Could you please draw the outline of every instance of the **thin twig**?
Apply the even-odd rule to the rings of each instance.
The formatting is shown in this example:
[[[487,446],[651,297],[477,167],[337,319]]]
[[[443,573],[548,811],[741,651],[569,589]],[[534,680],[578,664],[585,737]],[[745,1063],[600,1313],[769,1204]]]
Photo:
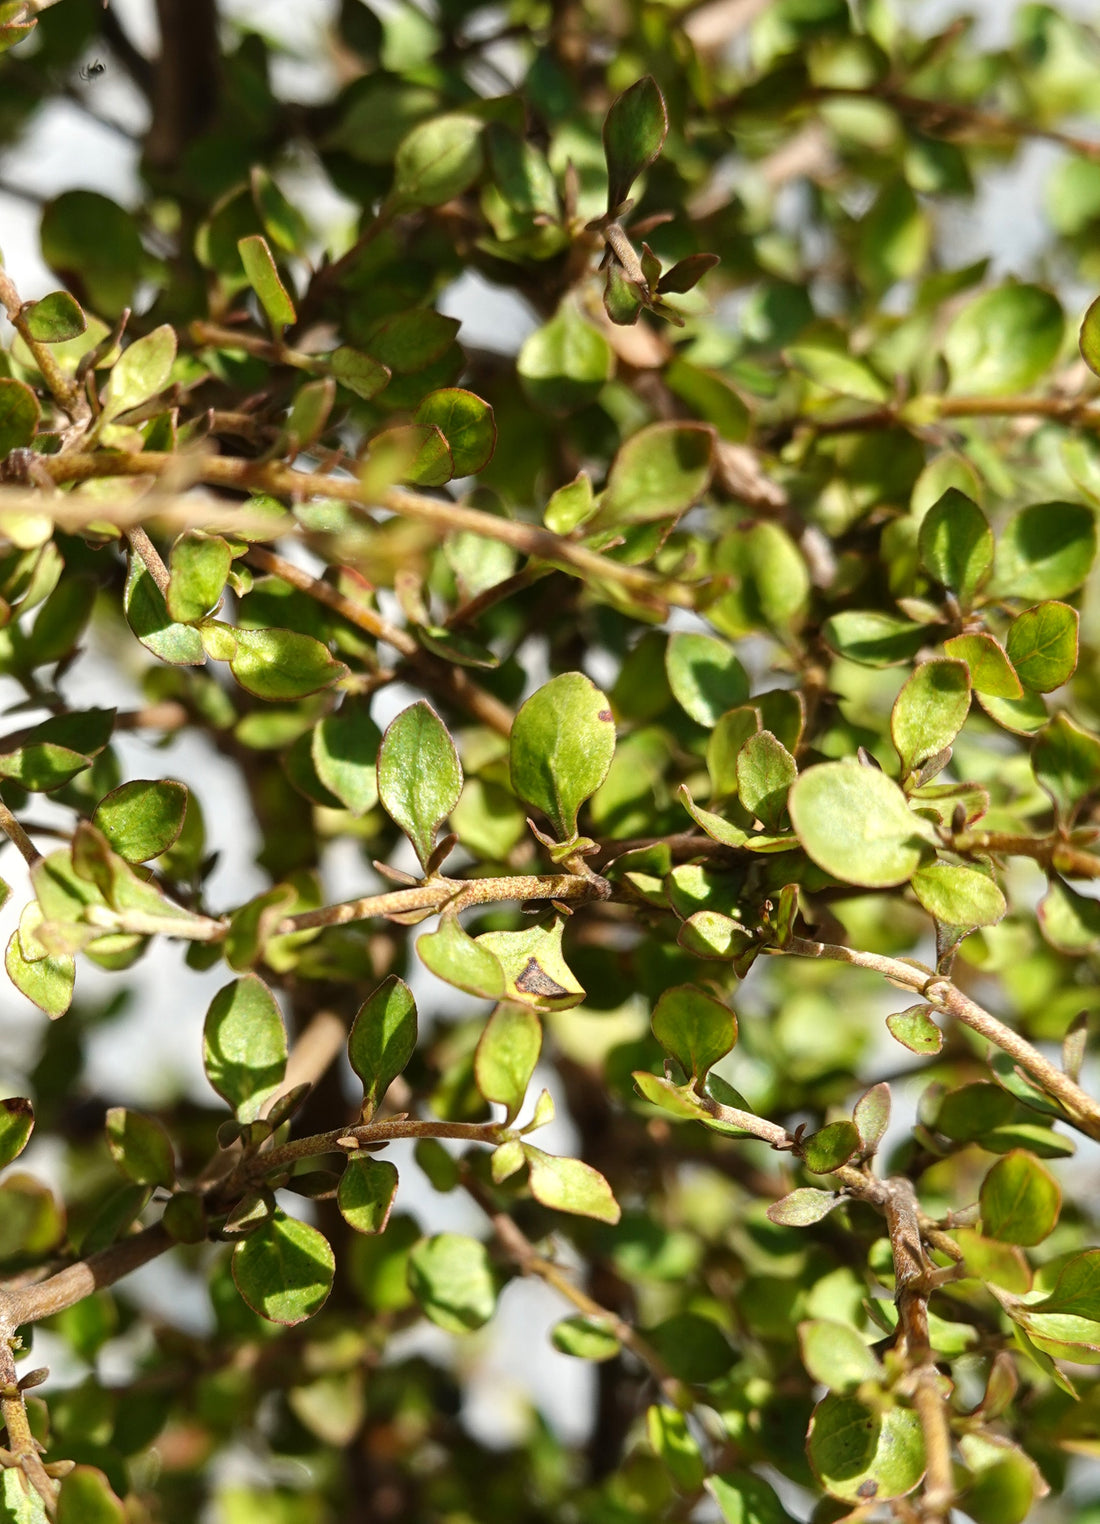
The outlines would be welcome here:
[[[219,456],[206,456],[194,462],[195,478],[211,485],[265,492],[299,501],[314,497],[328,497],[366,507],[382,507],[395,514],[434,525],[442,535],[462,529],[501,542],[577,576],[616,586],[657,609],[669,603],[694,609],[699,588],[667,578],[647,569],[618,562],[538,526],[506,519],[462,504],[397,487],[371,495],[355,480],[330,474],[301,472],[277,463],[264,463]],[[148,451],[116,454],[91,452],[43,457],[43,465],[53,481],[58,484],[112,476],[160,475],[179,460],[171,453]],[[154,518],[159,510],[154,503],[148,503],[144,517]],[[97,505],[99,520],[106,516],[102,505]]]
[[[42,855],[35,846],[20,823],[4,803],[0,799],[0,827],[20,853],[29,866],[33,867]]]
[[[374,637],[394,647],[431,688],[441,691],[449,700],[498,733],[508,737],[514,717],[508,707],[474,682],[464,670],[433,659],[407,631],[391,624],[374,610],[347,597],[329,583],[312,575],[285,558],[260,546],[251,546],[247,558],[251,564],[280,578]]]
[[[1008,1054],[1060,1103],[1077,1126],[1089,1136],[1100,1139],[1100,1105],[1021,1036],[982,1008],[949,980],[928,969],[897,959],[793,936],[784,947],[766,949],[775,954],[829,959],[868,969],[885,977],[895,984],[919,994],[931,1005],[950,1014]]]
[[[140,559],[163,597],[167,599],[169,587],[169,572],[159,553],[143,527],[136,525],[126,531],[126,537],[133,553]]]

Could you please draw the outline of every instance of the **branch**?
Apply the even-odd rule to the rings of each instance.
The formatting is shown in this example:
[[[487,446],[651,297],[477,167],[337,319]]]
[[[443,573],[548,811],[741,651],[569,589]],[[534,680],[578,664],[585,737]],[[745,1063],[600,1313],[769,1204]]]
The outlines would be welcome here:
[[[603,879],[572,874],[553,875],[522,875],[464,880],[433,879],[404,890],[390,891],[288,916],[279,923],[275,934],[281,936],[319,927],[342,925],[381,916],[397,916],[419,911],[435,913],[447,908],[455,913],[474,905],[505,901],[556,900],[582,900],[607,897],[611,888]]]
[[[35,1322],[71,1307],[96,1291],[108,1287],[172,1247],[174,1242],[162,1225],[158,1223],[54,1274],[34,1285],[13,1289],[0,1289],[0,1350],[20,1326]]]
[[[263,463],[229,457],[207,456],[194,461],[195,479],[210,485],[265,492],[299,501],[314,497],[334,498],[363,507],[382,507],[395,514],[429,523],[445,535],[463,529],[507,544],[523,554],[539,558],[575,576],[613,584],[657,609],[669,604],[694,609],[699,587],[668,579],[655,572],[613,560],[539,526],[510,520],[454,502],[394,486],[373,498],[352,478],[321,473],[305,473],[277,463]],[[114,476],[160,475],[178,462],[178,456],[163,452],[75,453],[41,457],[46,471],[56,484]],[[104,519],[103,504],[96,504],[94,514],[89,504],[88,521]],[[154,506],[147,503],[143,518],[156,517]]]
[[[26,318],[25,307],[10,276],[0,266],[0,302],[9,320],[33,356],[35,363],[57,404],[71,417],[79,399],[79,389],[62,371],[48,345],[42,343],[32,335]]]
[[[1021,1036],[981,1007],[949,980],[928,969],[901,960],[793,936],[784,947],[765,949],[772,954],[831,959],[877,972],[894,984],[917,993],[930,1004],[951,1015],[1008,1054],[1059,1102],[1079,1129],[1095,1139],[1100,1139],[1100,1105]]]
[[[899,1318],[900,1343],[914,1382],[913,1402],[921,1423],[927,1464],[920,1517],[928,1524],[947,1524],[955,1497],[949,1410],[930,1344],[928,1321],[928,1297],[944,1274],[930,1262],[924,1248],[917,1200],[912,1183],[898,1176],[886,1182],[883,1204],[892,1249],[895,1277],[895,1297]]]
[[[21,854],[31,868],[40,859],[41,855],[20,823],[4,803],[0,799],[0,827]]]
[[[513,716],[507,707],[471,679],[463,668],[452,667],[431,657],[407,631],[391,624],[375,611],[348,598],[329,583],[313,576],[285,558],[259,546],[252,546],[246,558],[251,564],[280,578],[374,637],[394,647],[412,666],[427,686],[441,691],[453,704],[465,709],[483,724],[505,736],[510,734]]]
[[[132,551],[142,562],[164,599],[167,600],[169,585],[169,572],[159,553],[143,527],[138,525],[126,531],[126,537]]]
[[[487,1215],[499,1245],[523,1274],[536,1276],[555,1289],[583,1315],[604,1324],[625,1347],[650,1371],[666,1398],[678,1408],[693,1405],[683,1385],[672,1373],[656,1349],[627,1321],[598,1302],[569,1278],[559,1265],[539,1252],[509,1215],[498,1210],[484,1187],[466,1170],[462,1181],[467,1191]]]

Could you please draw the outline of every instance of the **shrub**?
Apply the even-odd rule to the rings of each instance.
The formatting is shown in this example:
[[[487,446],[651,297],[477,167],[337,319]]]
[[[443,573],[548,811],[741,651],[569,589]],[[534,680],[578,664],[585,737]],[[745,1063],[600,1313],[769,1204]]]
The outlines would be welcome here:
[[[1090,582],[1100,498],[1100,310],[1067,313],[1099,276],[1100,145],[1064,125],[1096,108],[1100,38],[1052,6],[1021,6],[1008,44],[988,49],[964,21],[923,36],[884,0],[662,5],[341,6],[313,62],[313,99],[295,99],[278,41],[201,3],[160,0],[161,56],[151,62],[92,0],[0,5],[8,174],[34,200],[33,112],[62,95],[96,117],[126,75],[150,107],[136,204],[73,188],[41,206],[41,252],[58,288],[25,302],[17,260],[0,274],[9,341],[0,353],[0,660],[11,726],[0,747],[0,813],[15,890],[0,1117],[0,1516],[11,1521],[610,1521],[1024,1521],[1100,1517],[1095,1477],[1074,1460],[1097,1452],[1100,1273],[1091,1142],[1100,1140],[1090,1037],[1098,1004],[1100,714]],[[1044,212],[1016,190],[1023,253],[960,263],[952,228],[983,228],[974,199],[1039,140],[1051,161]],[[157,1073],[177,1025],[202,1055],[205,1081]],[[554,1308],[548,1344],[518,1326]]]

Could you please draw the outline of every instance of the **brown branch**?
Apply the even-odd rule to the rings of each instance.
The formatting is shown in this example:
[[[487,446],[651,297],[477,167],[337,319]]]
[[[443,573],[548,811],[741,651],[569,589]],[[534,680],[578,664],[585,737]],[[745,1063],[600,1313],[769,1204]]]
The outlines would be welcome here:
[[[883,1206],[891,1244],[895,1276],[895,1297],[899,1319],[900,1342],[913,1382],[913,1402],[921,1423],[927,1466],[920,1515],[925,1524],[947,1524],[955,1497],[949,1410],[931,1347],[928,1322],[928,1297],[942,1277],[925,1253],[916,1195],[910,1181],[900,1176],[885,1182]]]
[[[765,949],[772,954],[829,959],[874,971],[899,986],[919,994],[931,1005],[951,1015],[1008,1054],[1060,1103],[1078,1128],[1093,1138],[1100,1139],[1100,1105],[1021,1036],[981,1007],[949,980],[926,968],[901,960],[793,936],[784,948]]]
[[[48,346],[35,338],[29,328],[25,307],[12,280],[0,265],[0,302],[9,320],[29,350],[48,388],[58,405],[71,417],[79,401],[79,389],[63,372]]]
[[[280,922],[276,934],[281,936],[304,930],[342,925],[378,917],[400,916],[421,911],[428,915],[447,909],[455,913],[474,905],[505,901],[560,900],[582,900],[607,897],[611,889],[604,879],[573,874],[523,875],[465,880],[433,879],[407,889],[385,892],[289,916]]]
[[[167,600],[169,585],[169,573],[162,558],[143,527],[138,525],[126,530],[126,537],[132,551],[142,562],[163,597]]]
[[[555,1289],[583,1315],[601,1323],[648,1369],[668,1400],[679,1408],[692,1403],[683,1385],[672,1373],[656,1349],[627,1321],[598,1302],[572,1281],[559,1265],[539,1252],[509,1215],[498,1210],[485,1187],[467,1169],[462,1178],[467,1191],[487,1215],[498,1243],[522,1274],[536,1276]]]
[[[394,486],[373,498],[354,479],[323,473],[304,473],[278,463],[265,463],[208,455],[194,462],[195,479],[213,485],[247,491],[261,491],[298,501],[314,497],[334,498],[364,507],[380,506],[395,514],[430,524],[444,534],[464,530],[505,543],[523,554],[541,559],[572,575],[614,585],[657,610],[668,604],[694,609],[699,587],[668,579],[655,572],[613,560],[539,526],[511,520],[455,502]],[[116,476],[156,476],[168,470],[179,458],[167,452],[78,453],[41,457],[45,470],[56,484]],[[155,503],[147,503],[143,517],[154,518],[159,511]],[[105,517],[102,504],[96,504],[96,520]]]
[[[172,1247],[174,1242],[163,1227],[158,1223],[52,1275],[37,1284],[19,1288],[0,1288],[0,1346],[22,1325],[35,1322],[71,1307],[98,1290],[108,1287]]]
[[[29,866],[33,867],[41,855],[20,823],[4,803],[0,799],[0,827],[20,853]]]

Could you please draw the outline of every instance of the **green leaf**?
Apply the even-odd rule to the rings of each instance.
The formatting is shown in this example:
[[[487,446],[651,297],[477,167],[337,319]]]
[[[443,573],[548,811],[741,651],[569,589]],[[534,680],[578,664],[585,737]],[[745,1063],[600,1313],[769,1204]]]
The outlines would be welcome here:
[[[389,975],[373,992],[358,1010],[348,1038],[348,1053],[351,1066],[364,1085],[364,1105],[373,1113],[393,1081],[403,1071],[415,1049],[417,1037],[417,1011],[415,1001],[407,984],[395,975]]]
[[[479,473],[491,460],[496,444],[496,426],[492,407],[471,392],[460,388],[446,388],[429,393],[419,405],[414,416],[417,423],[435,425],[445,438],[451,454],[453,475],[463,477]]]
[[[183,784],[168,780],[134,780],[113,790],[101,799],[92,817],[92,824],[103,833],[114,850],[130,863],[142,863],[159,856],[177,841],[182,831],[188,805],[188,790]]]
[[[1011,1119],[1016,1111],[1016,1104],[1012,1096],[999,1085],[986,1082],[974,1082],[949,1091],[942,1097],[934,1124],[937,1131],[956,1141],[966,1143],[984,1140],[985,1135]]]
[[[353,1154],[348,1159],[337,1190],[337,1206],[344,1219],[355,1231],[366,1234],[376,1234],[384,1232],[388,1222],[398,1183],[398,1171],[392,1163],[369,1156],[358,1156]]]
[[[808,1455],[817,1476],[831,1495],[858,1504],[870,1494],[877,1504],[907,1494],[918,1484],[925,1470],[925,1453],[919,1417],[913,1410],[896,1407],[877,1412],[853,1396],[830,1393],[815,1407],[807,1442]]]
[[[512,785],[518,795],[548,818],[560,842],[573,841],[577,832],[577,814],[582,804],[598,789],[610,769],[615,747],[615,726],[607,698],[583,673],[569,671],[550,680],[524,703],[517,714],[510,736],[510,768]]]
[[[754,524],[741,538],[741,564],[752,622],[764,624],[784,641],[789,640],[791,632],[801,625],[809,599],[810,579],[805,558],[787,531],[780,525],[765,521]]]
[[[918,771],[923,764],[951,746],[966,719],[970,704],[970,678],[966,662],[936,659],[920,664],[902,687],[892,709],[890,725],[893,743],[901,761],[903,779]]]
[[[1062,821],[1067,824],[1072,821],[1080,805],[1089,794],[1100,788],[1100,739],[1081,727],[1065,714],[1057,714],[1037,735],[1032,751],[1032,768],[1038,782],[1051,798]]]
[[[661,994],[652,1016],[653,1033],[666,1052],[680,1064],[686,1074],[696,1081],[703,1079],[711,1068],[737,1043],[738,1027],[735,1012],[697,986],[681,985],[666,990]]]
[[[347,697],[338,711],[322,719],[313,730],[310,748],[314,768],[321,783],[355,816],[365,815],[378,801],[376,761],[381,737],[365,703]]]
[[[822,625],[822,634],[829,647],[838,655],[860,664],[872,667],[884,667],[909,661],[928,640],[927,627],[894,616],[873,611],[848,610],[832,616]]]
[[[1003,1288],[1015,1294],[1024,1294],[1032,1288],[1032,1273],[1022,1249],[983,1236],[973,1228],[959,1227],[952,1232],[964,1255],[964,1263],[967,1276],[977,1278]]]
[[[608,213],[613,216],[627,195],[634,181],[658,156],[668,131],[668,117],[662,94],[652,76],[644,76],[616,98],[608,112],[603,127],[603,142],[608,175]]]
[[[1060,1313],[1100,1322],[1100,1250],[1091,1249],[1074,1255],[1063,1263],[1053,1290],[1042,1300],[1028,1305],[1030,1311]]]
[[[800,1154],[806,1168],[814,1173],[828,1174],[841,1167],[858,1151],[861,1145],[860,1133],[854,1124],[848,1121],[836,1121],[804,1139],[800,1146]]]
[[[985,693],[977,692],[979,704],[996,724],[1002,728],[1019,735],[1029,735],[1044,727],[1049,717],[1041,695],[1026,691],[1017,699],[995,697]]]
[[[451,1233],[442,1233],[420,1241],[408,1257],[408,1284],[425,1314],[436,1324],[452,1334],[472,1332],[485,1324],[494,1313],[498,1291],[497,1282],[484,1244],[467,1236]]]
[[[175,331],[170,325],[164,324],[135,341],[124,350],[109,373],[103,399],[103,414],[108,420],[139,406],[162,391],[167,384],[176,357],[177,343]]]
[[[614,368],[614,354],[608,341],[598,329],[583,318],[575,302],[567,298],[559,306],[555,316],[527,337],[519,350],[516,365],[522,387],[536,407],[551,413],[571,412],[594,400],[611,376]]]
[[[929,1007],[919,1004],[887,1017],[886,1024],[892,1036],[903,1046],[913,1052],[924,1055],[935,1055],[942,1049],[943,1035],[941,1029],[932,1021]]]
[[[21,1468],[7,1467],[0,1474],[0,1519],[3,1524],[49,1524],[41,1497],[35,1489],[28,1485]],[[5,48],[5,34],[0,30],[0,52]],[[76,1523],[70,1517],[70,1524]]]
[[[963,609],[968,609],[989,575],[994,560],[994,538],[985,514],[970,498],[954,487],[949,487],[921,520],[918,537],[918,547],[922,564],[933,578],[955,595]]]
[[[415,126],[401,141],[394,158],[394,194],[398,200],[426,207],[439,206],[461,194],[481,175],[484,165],[482,142],[483,122],[471,114],[451,113],[434,117]]]
[[[971,685],[977,693],[1001,699],[1019,699],[1023,694],[1023,687],[1003,647],[991,634],[980,632],[950,638],[944,642],[944,648],[950,657],[965,664],[969,672]]]
[[[679,1409],[652,1404],[646,1413],[646,1432],[651,1447],[668,1469],[677,1487],[686,1492],[693,1492],[702,1485],[706,1469],[698,1445],[688,1428],[685,1416]]]
[[[170,552],[170,574],[166,605],[170,618],[181,623],[195,622],[212,612],[221,600],[232,563],[232,553],[228,542],[220,536],[204,534],[200,531],[188,531],[177,538]]]
[[[454,743],[445,725],[426,700],[419,700],[396,717],[385,732],[378,755],[377,772],[378,794],[384,809],[409,838],[425,871],[433,850],[437,829],[457,803],[462,787],[462,771]]]
[[[797,768],[793,757],[776,737],[767,729],[748,736],[739,752],[736,763],[739,798],[752,817],[759,819],[766,830],[776,830],[785,812],[789,790],[797,775]]]
[[[266,232],[279,247],[290,253],[305,253],[310,234],[308,225],[298,209],[289,201],[273,178],[261,166],[255,165],[251,168],[250,181],[253,199],[263,221]]]
[[[583,1001],[585,992],[564,960],[561,947],[564,922],[557,918],[547,926],[537,925],[521,931],[484,933],[476,939],[478,948],[486,949],[494,955],[504,974],[504,998],[540,1010],[564,1010]]]
[[[22,1153],[33,1130],[35,1121],[34,1110],[30,1100],[22,1097],[10,1097],[0,1101],[0,1169],[5,1167]]]
[[[741,397],[720,373],[699,367],[676,355],[664,369],[664,381],[671,391],[688,405],[692,415],[715,426],[720,437],[731,442],[742,442],[748,435],[752,418],[749,409]],[[662,277],[659,290],[666,291],[672,289],[667,282],[680,268],[679,264]],[[701,273],[714,262],[711,256],[698,256],[709,261]]]
[[[297,320],[296,310],[292,299],[283,283],[266,239],[262,234],[252,234],[238,240],[237,245],[241,261],[249,283],[259,299],[273,330],[277,333]]]
[[[582,1315],[575,1315],[557,1323],[551,1331],[551,1344],[562,1354],[598,1363],[615,1358],[620,1351],[621,1346],[617,1337],[605,1323]]]
[[[639,429],[622,445],[614,458],[592,527],[600,528],[677,518],[697,501],[707,489],[713,468],[714,430],[709,425],[660,422]]]
[[[84,312],[68,291],[56,291],[31,304],[23,315],[31,338],[43,343],[56,343],[68,341],[86,332],[87,322]]]
[[[917,898],[928,913],[948,925],[970,928],[991,925],[1002,919],[1008,909],[1005,897],[993,878],[974,867],[938,861],[918,868],[912,877],[911,884]]]
[[[541,1050],[542,1028],[538,1018],[530,1008],[502,1003],[494,1010],[479,1039],[475,1055],[475,1077],[478,1089],[487,1101],[503,1104],[506,1109],[505,1125],[510,1125],[521,1108]]]
[[[286,1326],[294,1326],[317,1313],[327,1299],[334,1280],[335,1260],[331,1247],[324,1236],[308,1224],[289,1217],[279,1209],[234,1248],[231,1265],[233,1279],[243,1299],[252,1310],[269,1321]]]
[[[326,357],[332,375],[338,383],[362,399],[368,401],[384,389],[391,377],[391,369],[374,357],[347,346],[340,346]]]
[[[206,659],[202,637],[196,628],[171,620],[165,600],[150,574],[137,556],[131,555],[124,597],[124,609],[131,629],[141,643],[161,660],[173,664],[202,665]]]
[[[714,636],[676,631],[669,638],[665,655],[665,668],[673,695],[690,717],[709,729],[714,727],[725,712],[745,703],[749,694],[748,677],[732,646]]]
[[[686,1311],[669,1316],[656,1326],[645,1331],[645,1337],[657,1350],[675,1376],[692,1384],[708,1384],[726,1374],[733,1362],[734,1353],[721,1327],[712,1319],[694,1312]]]
[[[860,1335],[849,1325],[827,1320],[815,1320],[799,1323],[798,1334],[803,1363],[813,1380],[835,1391],[842,1392],[853,1390],[865,1381],[882,1381],[884,1373],[882,1365]]]
[[[35,933],[43,918],[41,910],[33,902],[24,909],[18,930],[10,936],[5,955],[5,967],[9,977],[17,989],[52,1019],[64,1015],[71,1003],[75,980],[75,959],[67,954],[52,955],[38,942]]]
[[[951,392],[969,395],[1003,395],[1030,389],[1051,367],[1060,349],[1064,331],[1064,316],[1058,300],[1047,290],[1028,284],[1009,284],[978,295],[957,314],[949,326],[944,341],[944,353],[951,371]]]
[[[31,388],[23,382],[9,377],[0,377],[0,459],[6,457],[12,450],[30,445],[35,436],[40,416],[40,408],[37,398]]]
[[[265,1103],[279,1088],[286,1072],[287,1036],[281,1013],[269,988],[256,974],[250,973],[224,986],[215,996],[208,1009],[204,1026],[204,1068],[211,1086],[232,1106],[239,1121],[250,1122],[258,1117]]]
[[[717,1505],[726,1524],[794,1524],[792,1517],[786,1510],[773,1489],[765,1480],[749,1471],[729,1471],[706,1478],[705,1486]]]
[[[294,700],[331,686],[348,676],[348,668],[333,657],[322,643],[310,636],[286,629],[238,629],[232,631],[234,649],[228,659],[230,669],[240,686],[256,697],[273,701]]]
[[[92,1465],[77,1466],[62,1479],[56,1503],[56,1518],[59,1524],[125,1524],[126,1512],[121,1501],[111,1487],[104,1473]]]
[[[10,779],[31,792],[49,792],[57,789],[92,765],[89,758],[65,747],[51,742],[32,742],[6,754],[0,754],[0,777]]]
[[[876,1151],[888,1128],[891,1111],[891,1096],[888,1083],[884,1081],[868,1088],[860,1098],[853,1110],[853,1120],[859,1133],[861,1142],[861,1154],[872,1154]]]
[[[610,321],[618,326],[631,326],[636,322],[643,305],[638,285],[628,279],[618,260],[612,256],[608,263],[603,300],[605,310]]]
[[[1040,1243],[1052,1232],[1058,1220],[1061,1206],[1061,1190],[1056,1180],[1032,1154],[1022,1150],[1014,1150],[997,1161],[988,1172],[980,1188],[982,1231],[988,1236],[1004,1242],[1030,1246]]]
[[[454,476],[454,464],[449,445],[441,430],[432,423],[402,425],[384,430],[372,437],[368,459],[362,477],[365,492],[369,495],[381,494],[397,481],[420,486],[441,486]]]
[[[160,1122],[129,1109],[115,1106],[109,1109],[106,1118],[106,1135],[108,1150],[119,1169],[137,1184],[171,1188],[175,1181],[175,1167],[171,1140]]]
[[[801,774],[791,789],[787,803],[794,828],[805,851],[818,866],[842,881],[882,889],[907,882],[920,864],[933,837],[930,823],[912,812],[898,786],[881,772],[850,761],[816,764]]]
[[[416,946],[417,952],[425,966],[439,978],[465,991],[488,999],[499,1000],[504,995],[505,977],[499,961],[489,948],[467,934],[455,916],[443,915],[437,931],[419,937]]]
[[[1006,642],[1007,654],[1024,686],[1040,693],[1051,692],[1069,680],[1076,668],[1078,657],[1078,615],[1075,609],[1061,602],[1047,601],[1021,613],[1010,626]]]
[[[889,400],[889,388],[871,366],[847,352],[824,342],[808,342],[787,346],[785,357],[793,369],[802,373],[822,389],[873,404],[883,403]]]
[[[133,307],[136,287],[148,263],[135,216],[105,196],[84,189],[65,192],[44,206],[40,230],[42,252],[46,265],[77,288],[82,302],[101,317],[113,321],[125,307]]]
[[[1054,501],[1035,504],[1023,509],[1010,520],[997,542],[994,589],[1000,596],[1028,600],[1059,599],[1079,588],[1086,578],[1095,558],[1097,542],[1095,515],[1091,509],[1078,503]]]
[[[523,1149],[529,1168],[529,1181],[532,1195],[545,1207],[614,1224],[620,1220],[621,1211],[604,1176],[582,1160],[552,1156],[524,1142]]]
[[[743,747],[761,728],[760,710],[754,705],[743,705],[727,712],[718,719],[707,742],[706,755],[707,770],[712,784],[713,795],[717,798],[735,796],[739,790],[738,758]]]
[[[1081,354],[1089,368],[1096,374],[1100,374],[1100,298],[1096,298],[1087,309],[1079,334],[1079,346]]]
[[[746,953],[754,942],[753,935],[739,921],[718,912],[703,910],[691,914],[681,927],[678,937],[678,944],[694,956],[708,959],[733,960]]]
[[[1051,875],[1047,892],[1037,907],[1038,921],[1045,939],[1052,947],[1070,956],[1086,956],[1100,950],[1100,901],[1077,892],[1056,875]]]

